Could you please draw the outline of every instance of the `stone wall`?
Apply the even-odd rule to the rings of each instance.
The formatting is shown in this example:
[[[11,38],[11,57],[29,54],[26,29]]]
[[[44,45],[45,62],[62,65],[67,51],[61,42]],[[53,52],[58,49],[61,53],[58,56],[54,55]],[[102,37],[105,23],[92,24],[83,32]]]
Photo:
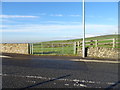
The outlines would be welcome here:
[[[0,47],[1,51],[0,52],[7,53],[14,53],[25,54],[29,54],[29,50],[28,47],[29,49],[28,44],[24,44],[26,43],[22,44],[24,43],[20,44],[12,44],[8,43],[10,44],[7,43],[5,44],[0,44]]]
[[[87,57],[95,58],[99,58],[110,59],[120,59],[119,54],[120,56],[120,50],[113,48],[97,47],[88,47],[90,48],[86,48],[86,53]],[[78,55],[82,56],[82,48],[79,48],[77,52],[78,52]]]

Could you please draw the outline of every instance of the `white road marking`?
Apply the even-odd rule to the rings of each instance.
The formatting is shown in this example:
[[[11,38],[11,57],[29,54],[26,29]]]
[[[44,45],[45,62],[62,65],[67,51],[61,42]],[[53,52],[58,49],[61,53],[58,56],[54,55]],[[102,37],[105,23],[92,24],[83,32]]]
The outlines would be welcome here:
[[[103,82],[90,80],[86,80],[72,79],[59,79],[59,81],[67,81],[74,82],[75,87],[76,86],[87,87],[86,85],[82,84],[81,83],[85,83],[94,84],[101,84],[102,83],[110,85],[114,84],[114,82]],[[30,75],[29,77],[29,75],[25,76],[21,75],[14,75],[4,74],[1,76],[12,76],[16,77],[29,78],[38,79],[49,80],[54,79],[56,78],[51,78],[39,76],[34,76]],[[78,83],[78,82],[82,82],[80,83]],[[67,87],[67,84],[66,85]]]
[[[56,83],[53,84],[56,85]]]
[[[0,58],[13,58],[9,56],[6,56],[0,55]]]
[[[86,85],[82,84],[74,84],[74,86],[76,86],[87,87]]]
[[[69,59],[72,61],[77,61],[90,62],[94,62],[107,63],[120,63],[120,61],[116,61],[104,60],[92,60],[80,59]]]
[[[29,81],[26,81],[32,83],[36,83],[36,81],[31,81],[33,80]]]
[[[65,84],[65,86],[69,86],[69,84]]]

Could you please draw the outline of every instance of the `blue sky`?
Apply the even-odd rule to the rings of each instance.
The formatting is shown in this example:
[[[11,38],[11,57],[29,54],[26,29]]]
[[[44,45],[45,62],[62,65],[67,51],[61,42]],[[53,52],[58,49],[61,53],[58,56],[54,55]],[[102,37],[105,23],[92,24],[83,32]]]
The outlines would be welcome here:
[[[38,42],[45,41],[58,40],[62,40],[73,39],[82,38],[82,3],[80,2],[6,2],[2,3],[2,13],[0,16],[0,20],[2,21],[2,25],[0,27],[2,27],[2,42],[5,43],[12,43],[10,42],[17,43]],[[118,17],[118,3],[112,2],[87,2],[86,5],[86,37],[98,36],[99,35],[113,34],[117,33]]]

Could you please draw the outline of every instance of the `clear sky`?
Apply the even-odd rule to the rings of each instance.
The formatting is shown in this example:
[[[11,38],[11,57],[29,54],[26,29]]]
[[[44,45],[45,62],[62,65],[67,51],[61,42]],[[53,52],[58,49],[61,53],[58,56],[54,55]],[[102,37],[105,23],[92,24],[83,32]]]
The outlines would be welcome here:
[[[73,39],[82,38],[82,3],[80,2],[15,2],[6,2],[2,3],[2,13],[0,16],[0,21],[2,21],[2,25],[0,25],[3,39],[2,43],[12,43],[10,42],[16,43],[16,42],[20,43],[29,42],[29,43],[33,42],[37,42],[55,40],[60,40]],[[118,32],[118,7],[118,3],[112,2],[87,2],[86,5],[86,37],[90,37],[94,36],[110,34],[114,34]]]

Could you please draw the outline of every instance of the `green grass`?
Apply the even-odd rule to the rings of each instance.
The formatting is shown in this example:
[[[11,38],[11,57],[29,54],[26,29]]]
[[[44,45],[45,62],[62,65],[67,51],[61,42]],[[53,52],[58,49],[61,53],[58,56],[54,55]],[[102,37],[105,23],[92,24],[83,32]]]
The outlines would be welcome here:
[[[98,40],[109,39],[116,38],[120,37],[120,35],[105,35],[103,36],[99,36],[87,38],[85,39],[86,41],[89,40],[87,41],[92,40]],[[58,43],[69,42],[73,42],[82,41],[82,37],[81,39],[77,39],[65,40],[58,40],[54,41],[42,42],[43,43]],[[119,40],[120,42],[120,39]]]
[[[74,52],[74,48],[72,47],[57,47],[51,48],[53,47],[46,48],[42,48],[34,46],[33,52],[35,53],[33,54],[47,54],[58,55],[62,54],[61,55],[65,54],[64,55],[70,54],[71,56]]]

